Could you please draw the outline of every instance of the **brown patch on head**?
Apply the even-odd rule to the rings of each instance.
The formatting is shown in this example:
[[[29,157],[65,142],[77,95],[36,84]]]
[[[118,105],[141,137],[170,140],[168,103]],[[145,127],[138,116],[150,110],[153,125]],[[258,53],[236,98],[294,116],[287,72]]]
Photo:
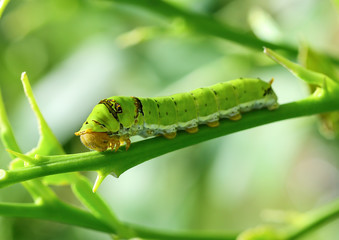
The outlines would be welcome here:
[[[88,148],[92,150],[99,151],[99,152],[106,151],[110,147],[112,151],[115,150],[115,152],[120,148],[120,144],[125,142],[126,144],[126,149],[127,151],[129,147],[131,143],[131,142],[128,136],[122,136],[114,135],[110,132],[93,132],[89,130],[87,131],[88,130],[80,132],[76,132],[75,135],[80,136],[80,139],[83,144]]]
[[[102,152],[103,151],[107,150],[110,144],[111,138],[106,132],[86,132],[88,133],[81,134],[80,138],[82,143],[88,148],[93,150]]]

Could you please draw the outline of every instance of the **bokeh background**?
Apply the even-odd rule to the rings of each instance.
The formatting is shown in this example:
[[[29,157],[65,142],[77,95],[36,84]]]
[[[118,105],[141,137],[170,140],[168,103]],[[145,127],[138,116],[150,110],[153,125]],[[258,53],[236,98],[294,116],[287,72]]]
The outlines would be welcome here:
[[[20,80],[21,71],[27,72],[40,108],[52,129],[68,153],[88,151],[74,135],[99,99],[117,95],[148,97],[166,95],[193,89],[240,77],[259,77],[266,80],[275,77],[274,88],[281,104],[301,99],[309,94],[307,86],[284,69],[274,63],[261,53],[222,39],[190,32],[181,19],[169,20],[144,10],[107,1],[69,0],[12,0],[6,9],[0,23],[0,85],[11,123],[20,146],[25,152],[36,146],[38,139],[37,123],[24,96]],[[196,145],[149,161],[126,172],[118,180],[109,175],[98,191],[122,220],[155,228],[174,229],[194,229],[239,231],[260,224],[263,219],[274,219],[274,209],[303,212],[323,205],[339,197],[338,144],[336,140],[324,138],[319,132],[317,118],[314,116],[284,121],[248,130]],[[328,0],[287,0],[283,1],[267,0],[225,0],[221,1],[203,0],[167,1],[192,11],[210,15],[227,24],[246,31],[252,30],[259,37],[265,40],[297,46],[302,42],[306,42],[316,50],[338,56],[339,28],[338,11],[335,4]],[[108,235],[80,228],[40,220],[0,218],[0,239],[44,239],[111,239]],[[31,202],[30,197],[21,185],[15,185],[0,190],[0,200],[11,202]],[[328,225],[302,239],[339,239],[339,220]],[[0,168],[7,168],[10,160],[2,144],[0,150]],[[59,187],[54,189],[66,199],[71,192],[67,188]],[[87,176],[94,181],[95,174],[85,172]]]

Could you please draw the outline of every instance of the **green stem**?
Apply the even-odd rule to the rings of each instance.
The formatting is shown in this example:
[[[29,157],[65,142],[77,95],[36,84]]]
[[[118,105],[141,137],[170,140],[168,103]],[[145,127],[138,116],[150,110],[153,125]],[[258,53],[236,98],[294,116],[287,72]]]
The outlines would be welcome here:
[[[90,183],[83,177],[74,173],[71,176],[76,183],[72,185],[76,190],[77,195],[82,202],[93,212],[93,216],[88,213],[82,212],[75,208],[61,202],[50,188],[37,179],[27,181],[22,183],[29,192],[34,200],[35,205],[5,204],[0,204],[0,215],[6,215],[10,214],[18,216],[47,219],[85,227],[91,227],[92,223],[87,224],[88,218],[98,219],[107,226],[98,224],[98,230],[103,230],[103,226],[110,229],[109,233],[113,230],[122,236],[126,236],[128,232],[124,227],[117,219],[105,203],[99,196],[92,193]],[[57,154],[64,153],[61,146],[48,126],[39,109],[35,99],[26,73],[22,73],[22,79],[25,93],[33,110],[37,117],[39,126],[40,136],[39,146],[27,155],[19,154],[24,157],[24,161],[31,159],[30,155],[34,155],[34,153],[47,154]],[[0,119],[1,135],[4,145],[14,151],[21,153],[17,144],[12,129],[8,120],[3,101],[0,94]],[[20,161],[13,161],[11,167],[14,171],[17,169],[22,169],[25,165]],[[0,171],[0,177],[8,178],[6,171]],[[15,154],[11,154],[12,158],[16,157]],[[71,214],[72,218],[69,217]]]
[[[298,52],[296,47],[283,44],[274,43],[265,41],[258,38],[251,32],[247,32],[238,30],[218,21],[210,16],[196,13],[177,7],[165,1],[153,0],[111,0],[120,4],[126,4],[138,7],[170,19],[180,18],[184,20],[187,25],[193,30],[200,33],[222,38],[223,39],[228,40],[237,44],[257,50],[262,51],[263,46],[271,48],[283,50],[291,56],[296,57]],[[339,64],[339,59],[332,57],[328,57],[335,63]]]
[[[5,145],[5,148],[13,150],[13,151],[21,153],[21,151],[17,143],[10,123],[8,119],[7,115],[2,96],[1,91],[0,92],[0,131],[2,143]],[[9,155],[14,159],[16,157],[12,154]]]
[[[219,127],[215,128],[210,128],[204,125],[200,127],[199,132],[192,135],[181,131],[175,139],[169,140],[159,137],[133,143],[128,152],[121,150],[115,153],[110,151],[102,152],[91,152],[75,154],[40,157],[44,161],[39,165],[6,171],[6,173],[0,180],[0,188],[5,186],[34,178],[60,173],[79,171],[96,171],[104,169],[104,172],[113,172],[117,177],[129,169],[148,160],[170,152],[225,135],[254,127],[282,120],[339,110],[339,100],[333,97],[316,97],[312,96],[302,100],[282,105],[279,109],[273,111],[263,110],[246,113],[244,117],[239,121],[222,120]]]
[[[264,46],[274,49],[283,49],[296,57],[297,49],[288,45],[276,44],[258,39],[253,33],[249,32],[241,31],[218,21],[210,16],[196,13],[177,7],[171,4],[164,1],[152,0],[112,0],[121,4],[126,4],[138,7],[152,12],[170,19],[174,19],[179,17],[184,20],[187,25],[193,30],[200,33],[214,36],[218,37],[261,51]]]
[[[315,210],[311,212],[305,216],[305,222],[301,226],[296,229],[292,230],[284,239],[289,240],[296,239],[312,231],[326,223],[334,219],[339,217],[339,199],[327,205],[326,205],[319,209]]]
[[[113,233],[115,231],[111,227],[100,221],[89,213],[58,201],[51,205],[24,204],[8,203],[0,203],[0,215],[10,217],[19,217],[34,218],[54,221],[58,222],[87,228],[105,232]]]
[[[163,231],[152,230],[138,226],[133,225],[129,225],[134,231],[138,237],[140,237],[144,239],[151,239],[182,240],[235,240],[238,234],[221,232],[220,233],[216,232],[212,232],[196,231],[193,232],[189,231],[184,232],[182,231],[176,232],[178,231]]]
[[[64,151],[61,145],[48,125],[41,112],[39,108],[35,98],[27,75],[24,71],[21,76],[21,80],[23,85],[24,91],[32,109],[37,118],[38,122],[40,137],[39,142],[37,148],[32,150],[30,154],[34,154],[38,152],[41,154],[55,155],[58,154],[64,154]]]
[[[101,221],[106,223],[114,229],[117,234],[121,237],[128,237],[133,234],[125,225],[121,223],[111,210],[106,204],[104,200],[97,194],[93,193],[91,190],[91,186],[87,178],[79,175],[79,176],[74,184],[72,184],[72,189],[75,194],[80,201],[87,207],[96,218],[101,220]]]
[[[0,203],[0,215],[8,217],[16,217],[31,218],[49,220],[66,224],[68,224],[108,233],[115,234],[116,230],[106,224],[91,214],[85,211],[66,204],[59,201],[52,205],[45,205],[14,203]],[[188,239],[224,240],[235,240],[236,234],[199,232],[178,232],[180,233],[165,231],[158,231],[140,226],[124,223],[125,227],[133,230],[133,237],[141,237],[147,239]]]

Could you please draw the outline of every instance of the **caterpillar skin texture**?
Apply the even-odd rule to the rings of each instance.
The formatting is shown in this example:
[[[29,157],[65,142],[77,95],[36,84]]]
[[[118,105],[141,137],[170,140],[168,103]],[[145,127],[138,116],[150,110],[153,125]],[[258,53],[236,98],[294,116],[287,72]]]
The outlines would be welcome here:
[[[94,108],[81,128],[75,135],[79,136],[83,144],[90,149],[98,151],[104,151],[110,148],[117,151],[121,143],[126,142],[126,151],[131,144],[130,140],[130,136],[138,135],[146,137],[162,135],[169,139],[175,138],[177,130],[184,130],[190,133],[194,133],[198,131],[198,124],[206,124],[211,127],[218,127],[220,118],[228,118],[232,120],[240,120],[242,112],[246,112],[255,109],[267,108],[271,110],[278,108],[277,97],[271,86],[273,79],[268,83],[259,79],[249,79],[238,79],[214,85],[210,87],[201,88],[185,93],[176,94],[166,97],[144,98],[118,96],[101,100]]]

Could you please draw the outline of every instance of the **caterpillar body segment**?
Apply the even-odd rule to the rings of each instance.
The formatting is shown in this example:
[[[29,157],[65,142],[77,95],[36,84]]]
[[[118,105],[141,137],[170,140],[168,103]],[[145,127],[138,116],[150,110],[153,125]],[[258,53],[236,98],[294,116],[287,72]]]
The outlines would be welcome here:
[[[130,137],[136,135],[146,137],[162,135],[169,139],[175,138],[177,130],[184,130],[190,133],[194,133],[198,131],[198,124],[206,124],[211,127],[217,127],[219,124],[219,119],[226,118],[233,120],[240,120],[242,112],[246,112],[255,109],[267,108],[271,110],[278,108],[277,97],[271,86],[272,80],[268,83],[259,79],[245,78],[247,79],[238,79],[214,85],[210,87],[201,88],[185,93],[176,94],[166,97],[144,98],[118,96],[101,100],[94,108],[81,128],[75,135],[79,136],[83,144],[90,149],[98,151],[104,151],[109,148],[117,150],[124,141],[128,150],[130,145]]]

